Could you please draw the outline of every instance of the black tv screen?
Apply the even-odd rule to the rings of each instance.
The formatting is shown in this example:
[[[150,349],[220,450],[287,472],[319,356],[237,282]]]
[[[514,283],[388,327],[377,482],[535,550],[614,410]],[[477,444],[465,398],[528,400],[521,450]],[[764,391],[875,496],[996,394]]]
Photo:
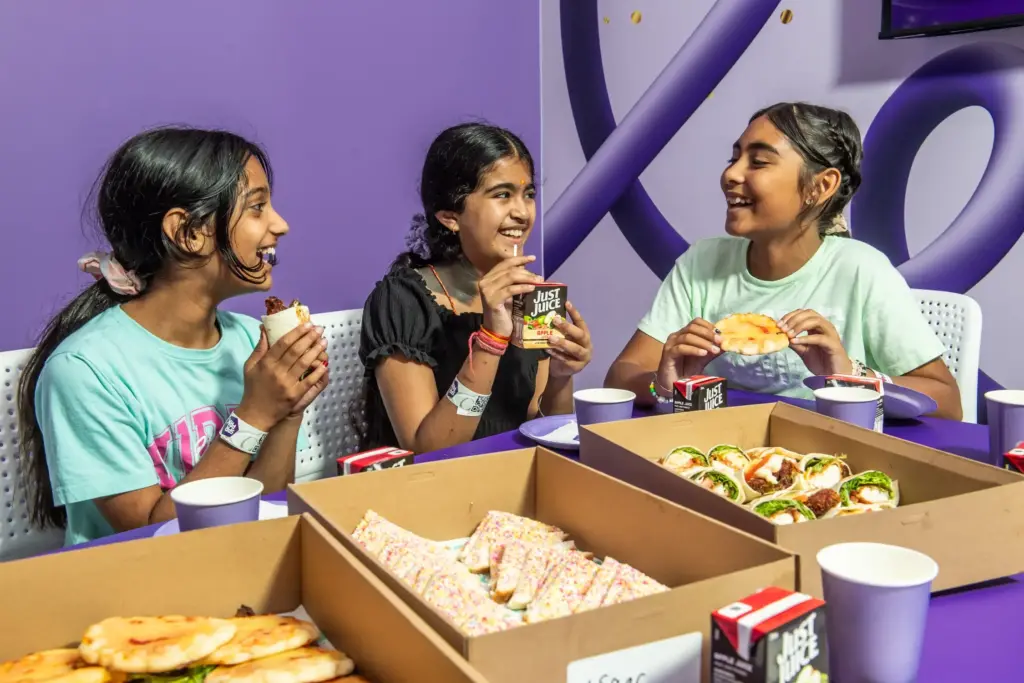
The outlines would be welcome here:
[[[916,36],[936,35],[1024,25],[1024,0],[883,0],[883,17],[880,38],[894,38]]]

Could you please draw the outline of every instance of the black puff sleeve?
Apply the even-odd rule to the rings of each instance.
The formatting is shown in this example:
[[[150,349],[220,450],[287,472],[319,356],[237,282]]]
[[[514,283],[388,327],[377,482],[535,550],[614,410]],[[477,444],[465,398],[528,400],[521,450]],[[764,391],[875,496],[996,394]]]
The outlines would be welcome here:
[[[431,350],[441,330],[441,322],[437,305],[419,274],[409,268],[395,270],[379,282],[369,296],[364,306],[362,322],[359,357],[367,372],[371,374],[379,360],[397,353],[410,359],[436,368],[437,364]]]

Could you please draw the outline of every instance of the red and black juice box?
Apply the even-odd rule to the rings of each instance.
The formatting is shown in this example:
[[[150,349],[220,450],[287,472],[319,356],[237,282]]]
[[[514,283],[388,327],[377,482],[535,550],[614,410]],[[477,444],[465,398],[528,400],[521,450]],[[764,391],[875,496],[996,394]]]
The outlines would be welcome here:
[[[374,471],[414,464],[414,455],[411,451],[390,447],[383,447],[359,453],[343,456],[337,459],[338,475],[348,475],[363,472]]]
[[[697,375],[674,383],[674,407],[673,412],[687,412],[697,410],[706,410],[727,407],[726,379],[720,377]]]
[[[567,285],[557,283],[541,283],[536,285],[535,291],[513,297],[512,305],[513,331],[510,341],[512,345],[525,349],[543,349],[550,348],[550,338],[564,336],[552,325],[556,316],[566,318]]]
[[[772,586],[712,613],[711,634],[711,683],[828,683],[828,655],[824,600]]]
[[[1016,443],[1016,446],[1004,454],[1004,468],[1013,471],[1024,473],[1024,441]]]
[[[825,387],[860,387],[874,390],[880,394],[877,406],[874,427],[874,431],[879,432],[883,432],[884,416],[884,407],[885,381],[877,377],[863,377],[837,374],[825,377]]]

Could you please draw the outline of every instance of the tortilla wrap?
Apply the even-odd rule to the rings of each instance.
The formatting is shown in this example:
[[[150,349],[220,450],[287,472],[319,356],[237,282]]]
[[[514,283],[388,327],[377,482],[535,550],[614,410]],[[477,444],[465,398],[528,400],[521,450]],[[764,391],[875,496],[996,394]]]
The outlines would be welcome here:
[[[710,466],[720,469],[724,468],[733,471],[738,472],[750,462],[750,458],[743,450],[736,446],[728,444],[721,444],[715,446],[708,451],[707,455]]]
[[[302,324],[310,322],[310,313],[308,307],[299,305],[287,308],[283,311],[268,316],[264,315],[261,319],[267,335],[269,345],[272,346],[294,329]]]
[[[824,515],[821,519],[828,519],[884,510],[895,507],[891,505],[861,505],[843,506],[841,505],[834,508]]]
[[[684,474],[696,469],[708,466],[708,458],[701,450],[691,446],[681,446],[671,449],[668,454],[662,459],[661,464],[668,469],[681,474]]]
[[[801,503],[792,499],[781,497],[766,499],[755,501],[747,506],[753,512],[777,524],[778,522],[771,520],[772,516],[784,511],[792,511],[797,513],[797,518],[793,523],[799,523],[813,521],[816,519],[813,512]]]
[[[868,470],[846,478],[835,487],[841,498],[841,505],[845,507],[855,506],[863,504],[872,505],[887,505],[893,507],[898,506],[900,497],[898,482],[879,470]],[[851,495],[860,488],[870,486],[879,489],[888,494],[888,501],[869,501],[851,500]]]
[[[721,485],[726,491],[725,495],[712,491],[718,495],[739,504],[743,504],[746,500],[746,495],[742,484],[734,471],[726,471],[713,467],[706,467],[690,472],[686,477],[703,488],[707,488],[705,485],[708,478],[717,485]]]
[[[804,456],[800,461],[800,466],[803,473],[803,488],[809,489],[826,488],[833,488],[843,479],[852,475],[850,467],[845,461],[845,456],[839,456],[817,453],[813,453]],[[837,467],[839,471],[825,476],[822,475],[833,466]]]
[[[799,459],[788,454],[789,452],[782,449],[767,449],[757,457],[752,459],[750,464],[745,467],[741,473],[741,480],[747,500],[752,500],[797,489],[802,482],[802,478],[799,472]],[[763,494],[748,485],[748,479],[752,479],[757,470],[764,466],[775,456],[792,462],[797,471],[791,484]]]

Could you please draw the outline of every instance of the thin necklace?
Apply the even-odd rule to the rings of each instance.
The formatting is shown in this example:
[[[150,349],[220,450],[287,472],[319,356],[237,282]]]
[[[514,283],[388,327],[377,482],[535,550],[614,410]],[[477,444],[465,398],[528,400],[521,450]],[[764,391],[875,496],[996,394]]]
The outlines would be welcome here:
[[[447,289],[433,265],[427,265],[434,276],[448,300],[451,306],[453,313],[457,314],[457,311],[454,299],[452,298]]]

